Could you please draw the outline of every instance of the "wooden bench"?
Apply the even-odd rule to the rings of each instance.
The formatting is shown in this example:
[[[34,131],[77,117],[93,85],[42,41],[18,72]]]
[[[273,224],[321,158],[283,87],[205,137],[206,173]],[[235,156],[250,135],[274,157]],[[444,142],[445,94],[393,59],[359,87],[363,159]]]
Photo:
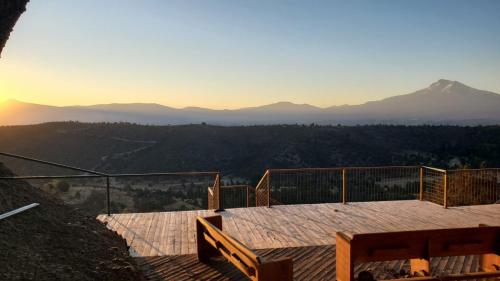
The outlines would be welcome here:
[[[198,217],[196,222],[197,250],[198,260],[201,262],[208,262],[211,257],[219,256],[223,256],[231,263],[252,280],[265,281],[272,281],[279,280],[288,281],[293,279],[293,263],[292,259],[288,258],[267,261],[257,255],[245,246],[222,231],[222,216],[213,216],[211,217]]]
[[[379,261],[402,260],[410,259],[411,275],[419,277],[406,278],[400,280],[461,280],[487,278],[489,279],[500,278],[500,227],[481,226],[470,228],[444,229],[396,232],[347,235],[341,232],[336,233],[336,261],[337,281],[354,281],[354,264]],[[461,256],[463,255],[479,255],[479,265],[481,272],[456,275],[441,276],[437,273],[430,272],[430,257]]]

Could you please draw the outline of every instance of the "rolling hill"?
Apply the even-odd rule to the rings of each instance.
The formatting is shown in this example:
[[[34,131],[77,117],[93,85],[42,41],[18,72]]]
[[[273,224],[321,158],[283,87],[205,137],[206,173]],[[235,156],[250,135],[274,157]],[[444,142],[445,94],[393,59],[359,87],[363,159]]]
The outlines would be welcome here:
[[[427,165],[439,167],[500,167],[500,126],[484,126],[470,127],[448,126],[321,126],[314,125],[228,126],[194,125],[160,126],[147,126],[122,123],[112,124],[97,124],[65,122],[25,126],[0,127],[0,145],[1,151],[24,155],[104,172],[121,173],[180,171],[220,171],[225,175],[249,179],[258,179],[267,168],[406,165]],[[74,172],[61,170],[53,171],[44,170],[44,166],[29,164],[24,161],[12,161],[0,156],[1,161],[20,175],[66,174]]]
[[[282,124],[342,124],[346,125],[365,124],[404,124],[408,125],[429,124],[487,125],[500,123],[500,95],[492,92],[474,89],[459,82],[441,79],[428,87],[410,94],[395,96],[376,101],[372,101],[359,105],[334,106],[326,108],[321,108],[306,104],[296,104],[289,102],[282,102],[256,107],[243,108],[234,110],[216,110],[194,107],[188,107],[179,109],[151,103],[119,104],[106,104],[87,106],[73,106],[61,107],[33,104],[12,100],[0,104],[0,125],[20,125],[59,121],[102,122],[126,122],[142,124],[167,125],[206,123],[217,125],[259,125]]]

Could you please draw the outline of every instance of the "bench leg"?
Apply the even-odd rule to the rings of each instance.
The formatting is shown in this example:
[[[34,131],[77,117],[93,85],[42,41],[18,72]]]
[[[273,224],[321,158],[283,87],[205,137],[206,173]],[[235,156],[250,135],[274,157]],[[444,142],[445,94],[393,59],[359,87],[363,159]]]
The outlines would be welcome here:
[[[479,256],[479,264],[483,272],[492,272],[499,271],[500,269],[500,256],[495,254],[484,254]]]
[[[423,276],[429,276],[430,272],[430,264],[429,259],[411,259],[410,262],[411,269],[411,273],[412,275]]]
[[[221,256],[220,252],[216,249],[209,243],[205,240],[204,235],[203,226],[196,220],[196,228],[197,250],[197,254],[199,262],[208,262],[210,258],[216,256]],[[213,216],[211,217],[206,217],[205,219],[216,227],[222,230],[222,216]]]
[[[261,281],[278,281],[276,280],[285,281],[293,281],[293,260],[290,258],[284,258],[282,259],[274,260],[270,262],[259,265],[257,272],[256,280]]]
[[[355,281],[354,274],[354,260],[351,251],[351,247],[350,242],[347,237],[345,237],[337,232],[336,239],[336,280],[341,281]]]

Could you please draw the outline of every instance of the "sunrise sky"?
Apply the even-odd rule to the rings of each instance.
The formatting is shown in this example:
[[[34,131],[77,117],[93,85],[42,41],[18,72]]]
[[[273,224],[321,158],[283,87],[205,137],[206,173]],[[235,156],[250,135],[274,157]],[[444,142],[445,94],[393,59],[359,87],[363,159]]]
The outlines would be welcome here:
[[[195,106],[214,108],[236,108],[285,101],[325,106],[358,103],[410,92],[424,87],[441,78],[461,81],[476,88],[500,92],[500,1],[444,1],[440,0],[386,1],[292,1],[178,0],[133,0],[32,0],[12,33],[0,60],[0,101],[13,98],[29,102],[56,105],[85,105],[103,103],[155,102],[176,107]]]

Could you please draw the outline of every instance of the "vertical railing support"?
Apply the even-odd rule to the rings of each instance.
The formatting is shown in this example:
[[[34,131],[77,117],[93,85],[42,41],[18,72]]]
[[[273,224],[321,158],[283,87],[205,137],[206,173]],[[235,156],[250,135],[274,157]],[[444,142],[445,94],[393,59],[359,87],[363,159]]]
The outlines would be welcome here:
[[[266,180],[267,190],[267,199],[268,207],[271,207],[270,192],[271,194],[270,177],[271,175],[270,170],[267,170],[267,176]]]
[[[109,176],[107,177],[106,178],[106,186],[107,202],[107,213],[109,217],[111,215],[110,198],[110,180]]]
[[[419,170],[419,178],[420,182],[419,195],[419,200],[422,201],[423,199],[423,189],[424,185],[423,180],[423,167],[420,167]]]
[[[221,181],[220,174],[217,174],[215,182],[214,190],[214,194],[217,194],[217,209],[213,212],[219,212],[224,211],[223,204],[223,193],[221,189]]]
[[[447,208],[448,206],[448,175],[447,171],[444,172],[443,183],[443,204],[444,208]]]
[[[347,203],[346,192],[346,169],[342,169],[342,203],[345,204]]]
[[[250,207],[250,199],[249,190],[250,188],[247,184],[246,189],[246,204],[247,208]]]

